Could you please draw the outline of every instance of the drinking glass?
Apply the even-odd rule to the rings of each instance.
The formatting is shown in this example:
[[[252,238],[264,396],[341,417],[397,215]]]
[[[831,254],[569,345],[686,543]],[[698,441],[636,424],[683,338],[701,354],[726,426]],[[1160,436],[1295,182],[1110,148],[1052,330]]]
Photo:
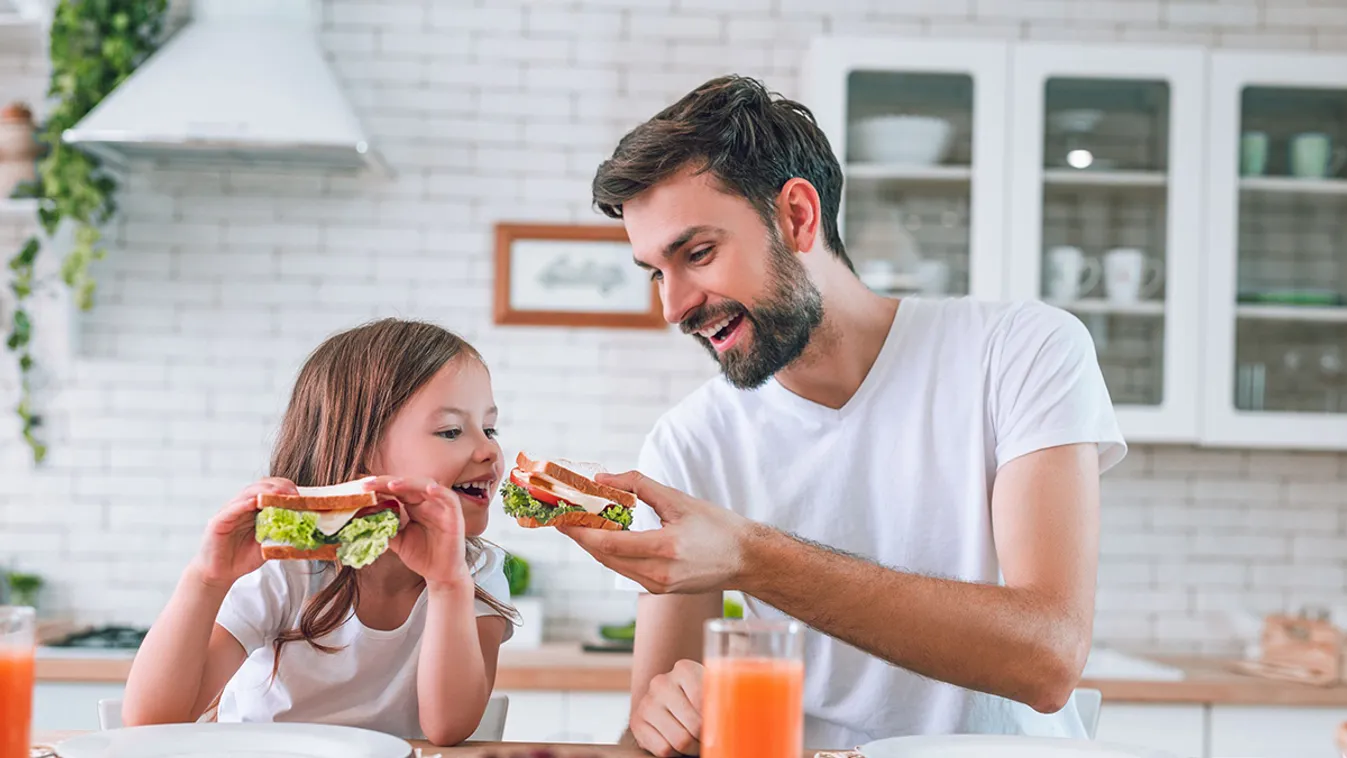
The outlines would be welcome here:
[[[0,606],[0,758],[25,758],[29,755],[30,729],[34,685],[35,633],[34,608],[25,606]]]
[[[704,758],[798,758],[803,752],[803,687],[804,681],[803,634],[800,623],[791,620],[739,619],[713,619],[706,623],[703,689],[703,722],[701,754]]]

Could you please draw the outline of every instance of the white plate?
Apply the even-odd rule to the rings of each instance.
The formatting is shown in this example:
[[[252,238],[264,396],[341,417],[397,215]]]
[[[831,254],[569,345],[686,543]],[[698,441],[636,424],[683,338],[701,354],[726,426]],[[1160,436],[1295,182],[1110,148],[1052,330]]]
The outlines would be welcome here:
[[[410,744],[404,740],[379,732],[349,727],[311,724],[265,723],[202,723],[145,726],[94,732],[69,739],[55,746],[60,758],[293,758],[407,758],[413,753]]]
[[[1078,740],[990,735],[953,735],[949,736],[920,736],[883,739],[863,745],[860,749],[865,758],[1176,758],[1168,754],[1146,749]]]

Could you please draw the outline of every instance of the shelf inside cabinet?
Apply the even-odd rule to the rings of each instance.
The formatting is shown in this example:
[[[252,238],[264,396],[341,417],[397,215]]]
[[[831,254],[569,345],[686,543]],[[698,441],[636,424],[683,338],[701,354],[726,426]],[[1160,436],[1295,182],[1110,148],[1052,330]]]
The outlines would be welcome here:
[[[1048,185],[1081,187],[1086,186],[1109,187],[1138,187],[1159,188],[1167,186],[1168,178],[1167,173],[1155,171],[1092,171],[1069,169],[1045,169],[1043,173],[1044,183]]]
[[[1316,322],[1323,323],[1347,323],[1347,306],[1306,306],[1267,304],[1239,304],[1236,308],[1236,314],[1239,318],[1263,320]]]
[[[845,167],[845,178],[855,180],[887,181],[916,183],[965,183],[971,180],[972,166],[891,164],[868,162],[852,162]]]
[[[1253,192],[1300,194],[1337,195],[1347,195],[1347,179],[1323,178],[1273,177],[1244,177],[1239,180],[1239,185],[1242,190]]]
[[[1074,313],[1145,316],[1156,317],[1163,316],[1165,312],[1165,304],[1161,301],[1140,301],[1128,303],[1117,303],[1101,298],[1088,298],[1072,301],[1046,301],[1050,304]]]

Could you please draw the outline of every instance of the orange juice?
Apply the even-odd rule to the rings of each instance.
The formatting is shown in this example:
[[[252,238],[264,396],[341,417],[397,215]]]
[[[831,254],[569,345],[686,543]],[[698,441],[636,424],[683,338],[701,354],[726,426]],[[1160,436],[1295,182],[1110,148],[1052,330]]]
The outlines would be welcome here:
[[[801,660],[744,657],[708,659],[705,663],[703,682],[703,725],[700,751],[703,758],[798,758],[803,752],[803,695],[804,666]]]
[[[17,647],[0,645],[0,758],[27,758],[29,750],[31,714],[34,685],[34,650],[30,647]]]

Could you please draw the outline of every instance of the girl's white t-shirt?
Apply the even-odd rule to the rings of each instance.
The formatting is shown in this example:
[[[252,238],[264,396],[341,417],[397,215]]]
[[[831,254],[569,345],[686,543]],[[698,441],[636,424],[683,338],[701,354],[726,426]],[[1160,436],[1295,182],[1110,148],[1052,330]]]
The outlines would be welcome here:
[[[405,623],[395,630],[367,629],[353,613],[343,625],[317,641],[339,650],[327,654],[300,640],[283,645],[278,675],[272,681],[273,641],[284,630],[297,628],[305,602],[337,575],[329,563],[302,561],[270,561],[237,581],[227,595],[215,621],[239,640],[248,658],[223,689],[218,712],[219,722],[307,722],[362,727],[410,739],[421,739],[416,680],[420,646],[426,618],[427,593],[423,590]],[[495,546],[485,546],[472,571],[477,586],[504,604],[511,602],[504,566],[504,552]],[[474,603],[477,617],[498,614],[479,599]],[[507,624],[506,639],[512,635],[512,627]]]

